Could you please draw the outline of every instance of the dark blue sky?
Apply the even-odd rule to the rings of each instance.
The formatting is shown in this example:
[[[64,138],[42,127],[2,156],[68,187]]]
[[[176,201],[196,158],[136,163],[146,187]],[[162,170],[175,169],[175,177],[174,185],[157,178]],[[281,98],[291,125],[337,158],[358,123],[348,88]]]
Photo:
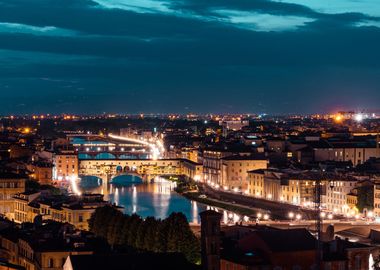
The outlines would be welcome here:
[[[263,112],[269,113],[320,112],[342,109],[380,108],[380,0],[193,0],[0,0],[0,113],[56,113],[65,112],[84,113],[113,112],[129,113],[150,112]]]

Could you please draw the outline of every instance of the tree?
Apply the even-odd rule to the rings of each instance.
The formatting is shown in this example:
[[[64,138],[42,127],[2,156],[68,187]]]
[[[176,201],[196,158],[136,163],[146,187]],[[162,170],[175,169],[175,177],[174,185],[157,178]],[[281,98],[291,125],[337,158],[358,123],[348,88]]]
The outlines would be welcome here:
[[[148,217],[145,221],[146,227],[147,227],[144,239],[143,248],[141,249],[148,251],[152,251],[152,252],[156,251],[156,245],[158,237],[158,229],[160,225],[161,221],[156,219],[152,217]]]
[[[139,228],[141,225],[142,221],[141,217],[135,214],[133,214],[130,218],[129,223],[130,221],[130,224],[128,234],[128,242],[127,240],[128,245],[132,247],[136,247],[137,231],[138,233]]]
[[[195,263],[199,263],[200,259],[200,243],[192,231],[185,215],[181,213],[174,213],[164,220],[157,220],[153,217],[149,217],[144,220],[139,216],[135,214],[129,216],[123,214],[113,207],[109,206],[96,209],[89,222],[90,230],[98,236],[105,238],[112,247],[119,246],[125,249],[143,250],[145,251],[163,253],[183,253],[189,262]]]
[[[358,187],[358,200],[357,207],[361,213],[366,207],[368,210],[372,210],[373,208],[374,195],[373,188],[372,186],[361,186],[363,187]]]

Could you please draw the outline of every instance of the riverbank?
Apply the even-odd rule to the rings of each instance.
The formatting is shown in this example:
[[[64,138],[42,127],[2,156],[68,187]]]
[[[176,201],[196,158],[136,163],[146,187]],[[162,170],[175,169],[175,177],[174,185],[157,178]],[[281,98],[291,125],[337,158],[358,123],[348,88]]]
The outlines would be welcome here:
[[[190,200],[198,202],[203,204],[233,212],[239,215],[251,217],[252,218],[256,218],[259,210],[244,206],[243,205],[233,204],[211,198],[205,197],[199,197],[203,195],[203,194],[199,192],[195,192],[187,191],[189,192],[178,193],[181,195]]]
[[[247,216],[251,218],[256,218],[258,213],[265,214],[267,212],[260,209],[254,208],[247,206],[225,201],[205,196],[201,186],[197,185],[196,182],[189,179],[179,178],[173,181],[177,183],[176,192],[189,200],[204,204],[209,206],[218,208],[235,213],[242,216]],[[174,179],[168,179],[172,181]]]

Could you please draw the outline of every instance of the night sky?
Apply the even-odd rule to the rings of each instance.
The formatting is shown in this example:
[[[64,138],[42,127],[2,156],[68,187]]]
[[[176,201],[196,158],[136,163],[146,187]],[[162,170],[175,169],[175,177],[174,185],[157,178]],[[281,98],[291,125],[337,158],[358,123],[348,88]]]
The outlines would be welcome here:
[[[111,112],[128,113],[151,112],[207,112],[296,113],[328,112],[342,109],[351,109],[355,110],[380,108],[380,0],[135,0],[0,0],[0,113],[92,113]]]

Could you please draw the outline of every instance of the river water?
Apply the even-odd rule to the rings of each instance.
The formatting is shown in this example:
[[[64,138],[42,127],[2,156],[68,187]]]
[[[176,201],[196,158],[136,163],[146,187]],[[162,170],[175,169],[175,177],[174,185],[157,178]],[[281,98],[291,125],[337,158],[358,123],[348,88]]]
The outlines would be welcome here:
[[[135,176],[121,176],[115,179],[113,184],[103,184],[100,179],[93,177],[82,177],[79,187],[82,192],[87,192],[103,194],[106,200],[124,208],[124,214],[130,214],[135,213],[143,217],[152,216],[156,218],[164,219],[174,212],[181,212],[185,214],[190,223],[198,224],[200,220],[199,213],[207,209],[207,206],[190,200],[176,193],[174,190],[176,183],[165,181],[157,183],[142,183],[141,179]]]

